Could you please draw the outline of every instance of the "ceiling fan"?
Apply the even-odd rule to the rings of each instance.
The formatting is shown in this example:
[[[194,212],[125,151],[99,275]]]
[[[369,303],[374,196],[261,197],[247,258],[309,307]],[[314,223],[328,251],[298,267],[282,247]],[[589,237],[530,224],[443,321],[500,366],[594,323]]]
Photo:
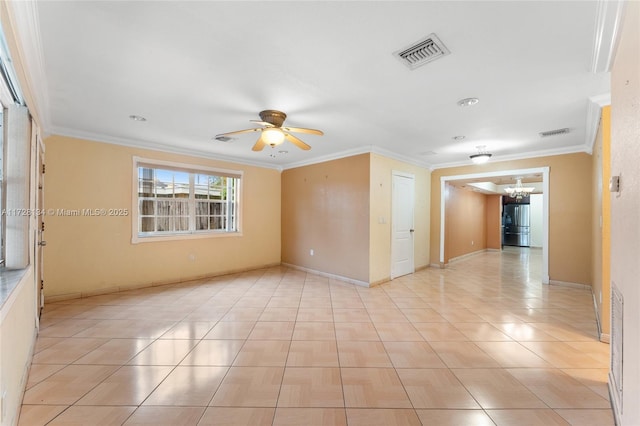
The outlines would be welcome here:
[[[285,139],[304,150],[311,150],[310,146],[294,135],[290,132],[312,134],[320,136],[324,134],[322,131],[313,129],[292,127],[283,127],[283,123],[287,116],[284,112],[273,110],[262,110],[259,114],[261,120],[249,120],[262,125],[263,127],[234,131],[217,135],[215,139],[222,138],[237,134],[253,132],[261,132],[260,136],[252,148],[253,151],[260,151],[267,145],[274,147],[283,143]]]

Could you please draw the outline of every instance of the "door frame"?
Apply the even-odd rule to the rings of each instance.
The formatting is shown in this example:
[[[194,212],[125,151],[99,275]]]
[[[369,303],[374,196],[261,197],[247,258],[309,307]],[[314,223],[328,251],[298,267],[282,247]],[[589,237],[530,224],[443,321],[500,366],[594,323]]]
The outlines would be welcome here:
[[[36,327],[39,328],[40,318],[44,304],[44,294],[43,290],[44,274],[44,257],[43,246],[47,243],[43,240],[44,236],[44,174],[45,146],[42,140],[38,126],[32,121],[31,130],[31,189],[32,193],[31,203],[35,208],[37,214],[33,215],[30,225],[33,229],[33,255],[36,316]]]
[[[410,179],[413,181],[414,189],[412,204],[413,202],[412,229],[415,225],[415,175],[410,173],[394,170],[392,170],[391,183],[391,212],[390,241],[391,245],[390,250],[391,255],[390,264],[390,280],[400,276],[395,274],[394,261],[394,224],[395,218],[393,213],[394,211],[395,192],[394,187],[394,180],[396,176]],[[415,232],[411,232],[412,246],[412,273],[415,273]]]
[[[549,174],[550,168],[548,166],[539,168],[517,169],[460,175],[448,176],[442,176],[440,179],[440,248],[439,263],[444,266],[445,228],[445,209],[446,197],[445,191],[447,182],[466,179],[485,178],[541,173],[543,177],[543,235],[542,258],[542,270],[541,279],[543,284],[549,284],[549,252],[548,248],[549,244]]]

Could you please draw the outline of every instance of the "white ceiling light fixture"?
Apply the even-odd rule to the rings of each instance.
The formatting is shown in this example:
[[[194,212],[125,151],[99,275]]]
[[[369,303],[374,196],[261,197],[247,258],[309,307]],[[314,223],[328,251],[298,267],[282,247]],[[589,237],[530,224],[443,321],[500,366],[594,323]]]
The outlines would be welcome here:
[[[476,146],[478,153],[470,156],[469,158],[476,164],[482,164],[488,162],[492,155],[492,154],[486,152],[486,148],[485,144],[480,146]]]
[[[525,197],[529,196],[535,189],[534,187],[524,187],[522,183],[522,178],[517,178],[515,187],[509,187],[505,188],[505,190],[511,198],[515,198],[516,200],[520,200]]]

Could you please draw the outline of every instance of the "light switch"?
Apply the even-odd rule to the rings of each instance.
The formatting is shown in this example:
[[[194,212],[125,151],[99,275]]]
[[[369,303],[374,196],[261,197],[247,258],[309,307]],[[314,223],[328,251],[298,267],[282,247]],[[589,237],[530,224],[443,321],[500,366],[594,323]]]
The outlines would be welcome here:
[[[612,192],[616,192],[614,193],[620,192],[620,176],[611,176],[611,177],[609,181],[609,191]]]

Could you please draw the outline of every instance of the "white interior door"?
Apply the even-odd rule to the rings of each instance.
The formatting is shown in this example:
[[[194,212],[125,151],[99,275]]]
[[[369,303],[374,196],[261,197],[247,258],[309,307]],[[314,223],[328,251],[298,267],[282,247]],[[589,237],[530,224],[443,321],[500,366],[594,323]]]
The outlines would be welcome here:
[[[392,257],[391,272],[391,278],[394,278],[415,272],[414,271],[414,196],[415,180],[413,175],[393,172],[392,179],[392,242],[391,253]]]

